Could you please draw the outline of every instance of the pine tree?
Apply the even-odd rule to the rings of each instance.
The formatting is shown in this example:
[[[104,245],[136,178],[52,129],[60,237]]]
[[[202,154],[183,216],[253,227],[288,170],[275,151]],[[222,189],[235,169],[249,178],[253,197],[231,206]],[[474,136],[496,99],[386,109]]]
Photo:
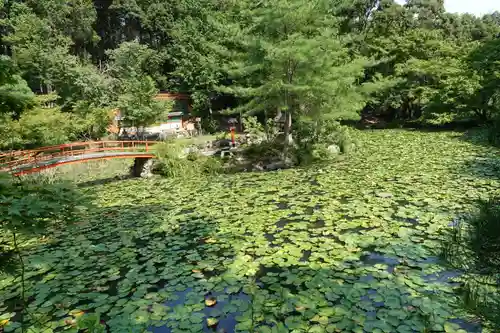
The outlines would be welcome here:
[[[319,0],[311,1],[301,0],[265,0],[256,5],[248,4],[242,8],[242,21],[239,36],[239,52],[233,50],[233,60],[229,67],[229,76],[233,79],[232,83],[223,90],[244,98],[248,101],[241,108],[246,114],[254,114],[260,112],[279,116],[284,115],[285,149],[292,141],[292,129],[293,119],[306,116],[318,119],[322,117],[339,118],[347,114],[352,114],[362,108],[363,94],[356,81],[363,76],[367,60],[352,55],[335,27],[337,23],[329,13],[327,1]]]

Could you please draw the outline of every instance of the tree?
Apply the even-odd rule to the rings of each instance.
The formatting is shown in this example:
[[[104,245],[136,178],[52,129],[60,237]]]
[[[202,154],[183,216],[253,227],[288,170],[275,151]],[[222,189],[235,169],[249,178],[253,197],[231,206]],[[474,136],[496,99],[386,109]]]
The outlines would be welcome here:
[[[158,92],[154,81],[147,73],[148,67],[154,59],[156,53],[147,47],[134,42],[122,43],[119,48],[108,52],[110,58],[109,71],[113,81],[113,91],[115,95],[115,104],[122,112],[124,117],[125,123],[134,126],[144,126],[154,121],[162,111],[162,104],[153,99]]]
[[[0,113],[5,114],[17,119],[24,110],[34,105],[34,94],[28,86],[25,80],[24,80],[17,74],[12,61],[9,57],[0,55]]]
[[[70,44],[70,39],[61,34],[61,32],[54,28],[47,19],[42,18],[33,13],[30,8],[23,4],[14,4],[11,9],[13,13],[9,21],[10,26],[12,33],[4,39],[12,46],[13,59],[22,71],[24,76],[34,80],[33,84],[38,84],[41,92],[51,93],[53,89],[53,84],[58,74],[57,68],[60,63],[64,63],[67,55]]]
[[[257,5],[249,4],[244,10],[244,16],[248,19],[242,23],[243,42],[240,46],[243,51],[235,54],[234,60],[228,72],[235,84],[227,86],[224,90],[246,99],[246,103],[239,108],[247,113],[265,112],[279,116],[284,113],[285,153],[292,140],[292,119],[304,116],[312,117],[319,121],[321,117],[340,118],[344,115],[354,113],[363,107],[363,95],[356,81],[364,75],[364,68],[368,63],[366,59],[351,55],[345,43],[335,27],[336,23],[328,13],[328,4],[324,1],[281,0],[277,1],[264,1]]]

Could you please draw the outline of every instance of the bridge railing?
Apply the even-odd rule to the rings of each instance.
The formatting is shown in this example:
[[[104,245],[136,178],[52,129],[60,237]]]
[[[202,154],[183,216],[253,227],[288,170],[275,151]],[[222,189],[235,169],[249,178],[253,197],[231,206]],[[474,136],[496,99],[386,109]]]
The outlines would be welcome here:
[[[90,141],[86,142],[77,142],[59,145],[43,147],[30,150],[16,151],[0,154],[0,171],[8,171],[20,166],[39,163],[59,158],[101,152],[150,152],[153,145],[161,143],[157,141]]]

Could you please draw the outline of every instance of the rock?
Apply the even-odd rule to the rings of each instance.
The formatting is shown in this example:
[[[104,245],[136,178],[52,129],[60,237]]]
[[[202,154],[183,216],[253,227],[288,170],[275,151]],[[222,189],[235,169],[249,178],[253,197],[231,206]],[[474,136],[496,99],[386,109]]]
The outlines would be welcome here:
[[[140,176],[144,178],[149,178],[153,176],[153,170],[154,160],[152,159],[148,159],[144,164]]]
[[[267,164],[264,168],[265,168],[265,170],[271,171],[285,168],[286,165],[285,162],[281,161],[277,162],[275,162]]]
[[[230,156],[229,157],[233,156],[233,155],[232,151],[225,149],[224,149],[220,151],[220,158],[226,158],[226,156]]]
[[[183,153],[187,155],[191,153],[198,153],[199,151],[198,147],[194,146],[189,146],[191,147],[184,148]]]
[[[134,158],[134,163],[130,170],[130,173],[132,177],[140,177],[147,178],[152,176],[152,172],[154,160],[149,158]]]
[[[264,167],[265,169],[270,171],[289,168],[293,166],[293,162],[289,159],[284,160],[286,161],[281,160],[273,162],[268,164]]]
[[[222,139],[215,142],[215,146],[220,148],[225,147],[230,147],[232,143],[232,141],[228,139]]]
[[[265,168],[264,167],[262,163],[257,163],[259,164],[254,165],[252,169],[252,171],[264,171]]]
[[[334,144],[327,146],[327,149],[331,154],[336,155],[340,153],[341,151],[339,146],[335,144]]]

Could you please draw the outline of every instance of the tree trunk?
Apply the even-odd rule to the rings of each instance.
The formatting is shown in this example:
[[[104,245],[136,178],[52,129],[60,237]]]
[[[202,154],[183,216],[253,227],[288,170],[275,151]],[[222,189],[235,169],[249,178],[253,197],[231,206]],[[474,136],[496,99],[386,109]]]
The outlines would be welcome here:
[[[292,134],[291,130],[292,122],[292,116],[290,111],[287,111],[285,114],[284,135],[285,136],[284,140],[283,157],[285,160],[288,152],[288,148],[293,142]]]
[[[267,114],[267,110],[264,110],[264,129],[266,137],[266,140],[270,140],[269,134],[268,119]]]

